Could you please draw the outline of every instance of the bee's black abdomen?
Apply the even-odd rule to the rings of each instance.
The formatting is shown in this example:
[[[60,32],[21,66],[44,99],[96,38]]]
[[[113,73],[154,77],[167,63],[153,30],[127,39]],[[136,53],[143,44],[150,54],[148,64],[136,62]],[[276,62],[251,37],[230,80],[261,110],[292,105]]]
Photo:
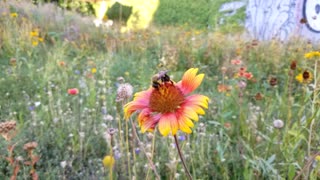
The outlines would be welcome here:
[[[152,84],[152,88],[153,87],[156,89],[158,89],[160,85],[158,82],[153,82]]]

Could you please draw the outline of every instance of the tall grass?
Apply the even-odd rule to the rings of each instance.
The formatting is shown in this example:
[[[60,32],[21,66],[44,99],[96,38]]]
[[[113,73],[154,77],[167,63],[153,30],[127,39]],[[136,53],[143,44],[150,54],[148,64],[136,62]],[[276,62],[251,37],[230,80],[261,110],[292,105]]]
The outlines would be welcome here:
[[[318,78],[315,74],[318,70],[315,63],[319,57],[308,59],[304,57],[305,53],[319,49],[319,46],[297,38],[285,43],[275,40],[260,42],[248,38],[241,34],[226,34],[216,31],[195,30],[178,26],[154,26],[145,31],[127,34],[120,34],[116,25],[108,29],[94,27],[89,18],[85,18],[69,12],[62,11],[51,5],[46,5],[39,8],[25,2],[0,2],[0,92],[2,96],[0,103],[0,121],[13,120],[17,122],[17,134],[10,142],[0,138],[0,179],[10,178],[14,171],[7,158],[9,155],[7,147],[15,143],[14,159],[20,158],[21,168],[17,176],[22,179],[27,179],[30,175],[31,167],[24,164],[29,157],[23,150],[23,144],[32,141],[39,143],[34,152],[40,157],[34,168],[41,179],[101,179],[105,178],[124,179],[153,179],[159,177],[163,179],[183,179],[187,177],[179,160],[173,137],[162,137],[158,131],[141,134],[135,117],[130,121],[124,121],[122,106],[129,98],[116,103],[118,87],[125,82],[132,84],[135,93],[151,86],[151,77],[160,70],[167,69],[172,79],[178,81],[186,70],[191,67],[198,67],[206,76],[198,91],[211,99],[208,111],[196,124],[191,135],[180,133],[178,135],[187,165],[194,179],[290,179],[302,177],[316,179],[319,175],[319,120]],[[300,83],[296,80],[296,76],[303,71],[309,71],[314,77],[310,82]],[[107,154],[115,158],[115,165],[109,163],[110,168],[104,167],[102,161]],[[246,73],[251,73],[253,77],[238,76],[240,67],[246,67]],[[79,94],[74,95],[67,94],[70,88],[78,88]],[[241,65],[232,64],[236,58],[242,61]],[[296,62],[296,69],[292,68],[292,61]]]

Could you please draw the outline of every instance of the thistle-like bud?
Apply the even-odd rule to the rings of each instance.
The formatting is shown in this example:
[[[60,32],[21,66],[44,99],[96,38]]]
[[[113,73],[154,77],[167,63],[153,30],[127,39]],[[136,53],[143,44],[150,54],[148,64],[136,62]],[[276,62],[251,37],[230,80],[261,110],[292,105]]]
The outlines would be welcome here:
[[[23,149],[27,151],[31,151],[37,147],[38,145],[38,143],[36,142],[28,142],[30,143],[26,143],[23,147]]]
[[[15,130],[16,126],[16,122],[14,121],[9,121],[1,123],[0,124],[0,134],[4,134],[8,133],[12,130]]]
[[[116,102],[120,102],[125,101],[131,98],[133,93],[133,89],[132,85],[128,83],[123,83],[125,84],[120,84],[117,90],[117,93]]]

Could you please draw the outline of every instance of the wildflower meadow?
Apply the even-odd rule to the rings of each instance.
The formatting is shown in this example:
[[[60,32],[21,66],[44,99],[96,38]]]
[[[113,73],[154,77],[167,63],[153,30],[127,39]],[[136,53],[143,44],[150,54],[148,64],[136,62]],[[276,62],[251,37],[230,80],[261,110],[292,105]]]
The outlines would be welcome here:
[[[121,28],[124,23],[115,21],[110,27],[96,27],[93,22],[94,17],[63,9],[54,4],[33,4],[28,1],[0,1],[0,170],[0,179],[66,179],[70,180],[123,179],[211,179],[284,179],[293,180],[308,179],[315,180],[320,178],[320,121],[319,72],[320,48],[319,44],[295,36],[285,42],[275,39],[263,41],[251,38],[237,26],[237,31],[225,32],[225,27],[212,29],[194,27],[190,24],[168,24],[152,23],[147,29],[122,33]]]

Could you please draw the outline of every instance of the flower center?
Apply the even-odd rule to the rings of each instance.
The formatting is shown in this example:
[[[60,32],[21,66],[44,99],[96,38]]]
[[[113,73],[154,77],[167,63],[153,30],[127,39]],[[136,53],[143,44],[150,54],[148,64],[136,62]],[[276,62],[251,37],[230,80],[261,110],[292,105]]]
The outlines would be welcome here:
[[[307,80],[308,78],[309,80],[310,75],[308,71],[304,71],[303,74],[303,79]]]
[[[161,113],[174,112],[178,107],[179,109],[180,105],[184,100],[184,96],[181,91],[180,89],[170,82],[167,82],[160,84],[158,88],[154,88],[151,94],[150,101],[149,105],[152,111]]]

